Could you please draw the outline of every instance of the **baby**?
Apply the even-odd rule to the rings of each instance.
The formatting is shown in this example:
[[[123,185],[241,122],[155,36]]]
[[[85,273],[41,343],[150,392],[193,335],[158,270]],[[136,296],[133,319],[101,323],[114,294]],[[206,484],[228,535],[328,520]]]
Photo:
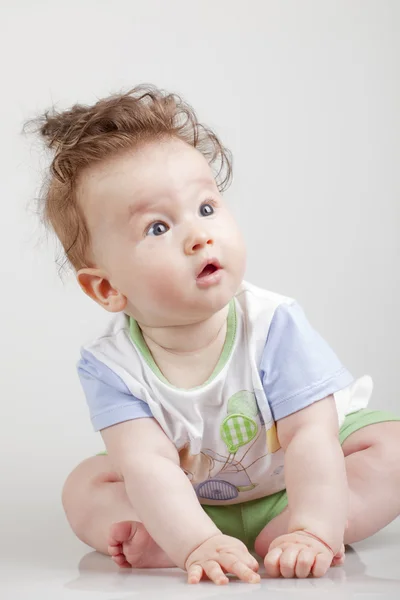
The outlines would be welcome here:
[[[83,347],[78,369],[95,431],[101,432],[107,452],[83,461],[67,479],[63,492],[63,503],[71,528],[80,539],[100,552],[109,553],[120,567],[182,567],[193,584],[207,577],[217,584],[228,583],[227,572],[251,584],[260,580],[255,553],[262,557],[269,577],[319,577],[344,560],[344,545],[370,537],[400,514],[400,419],[386,412],[367,410],[373,387],[370,376],[354,379],[320,335],[312,328],[300,306],[293,299],[258,288],[243,280],[245,269],[245,247],[238,227],[221,194],[232,179],[230,154],[211,130],[198,122],[195,111],[179,97],[150,86],[140,86],[128,92],[103,99],[92,106],[77,105],[66,111],[47,113],[39,119],[39,131],[55,154],[43,200],[45,216],[61,242],[82,290],[114,317],[96,339]]]

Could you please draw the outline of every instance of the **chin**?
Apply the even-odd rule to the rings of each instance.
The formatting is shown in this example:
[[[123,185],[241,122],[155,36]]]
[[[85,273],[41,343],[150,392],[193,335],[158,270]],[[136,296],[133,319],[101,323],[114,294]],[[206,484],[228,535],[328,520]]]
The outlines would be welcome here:
[[[231,281],[214,287],[207,290],[202,299],[202,304],[207,311],[207,309],[214,313],[223,309],[232,299],[235,295],[242,281],[242,278],[238,281]]]

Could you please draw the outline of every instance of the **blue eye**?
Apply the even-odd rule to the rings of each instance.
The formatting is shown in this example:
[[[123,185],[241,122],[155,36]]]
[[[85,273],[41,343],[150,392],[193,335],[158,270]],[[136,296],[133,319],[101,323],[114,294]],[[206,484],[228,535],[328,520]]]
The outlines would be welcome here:
[[[203,216],[209,216],[214,213],[214,207],[209,203],[204,203],[200,208],[200,214]]]
[[[158,236],[162,235],[167,232],[169,228],[165,223],[161,222],[154,222],[149,228],[146,233],[146,235],[154,236]]]

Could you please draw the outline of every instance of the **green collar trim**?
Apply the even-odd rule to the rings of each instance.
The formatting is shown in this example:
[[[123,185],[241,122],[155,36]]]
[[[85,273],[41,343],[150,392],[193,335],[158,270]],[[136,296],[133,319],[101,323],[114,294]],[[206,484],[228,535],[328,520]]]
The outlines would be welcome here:
[[[224,345],[218,361],[212,373],[206,382],[201,385],[190,389],[198,389],[203,387],[210,383],[221,371],[229,359],[234,343],[236,335],[237,318],[236,313],[235,300],[231,299],[229,306],[229,310],[227,320],[227,330]],[[156,363],[148,347],[138,323],[130,316],[130,335],[133,342],[147,364],[159,379],[169,386],[176,389],[180,389],[170,383],[163,374]]]

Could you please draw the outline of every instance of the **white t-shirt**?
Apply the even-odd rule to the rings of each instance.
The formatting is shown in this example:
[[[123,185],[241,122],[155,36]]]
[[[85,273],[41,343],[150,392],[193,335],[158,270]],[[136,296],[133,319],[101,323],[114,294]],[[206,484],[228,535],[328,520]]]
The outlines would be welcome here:
[[[367,407],[372,391],[372,380],[368,375],[355,380],[328,345],[308,322],[301,308],[293,299],[273,293],[243,282],[230,304],[225,342],[221,356],[209,380],[202,385],[191,389],[179,389],[169,383],[156,365],[136,322],[124,314],[118,314],[102,335],[82,349],[82,357],[78,364],[78,371],[87,399],[93,425],[96,431],[127,420],[154,417],[179,451],[181,466],[191,480],[200,502],[207,504],[230,504],[256,499],[284,489],[284,455],[276,436],[275,422],[334,393],[340,426],[346,415]]]

